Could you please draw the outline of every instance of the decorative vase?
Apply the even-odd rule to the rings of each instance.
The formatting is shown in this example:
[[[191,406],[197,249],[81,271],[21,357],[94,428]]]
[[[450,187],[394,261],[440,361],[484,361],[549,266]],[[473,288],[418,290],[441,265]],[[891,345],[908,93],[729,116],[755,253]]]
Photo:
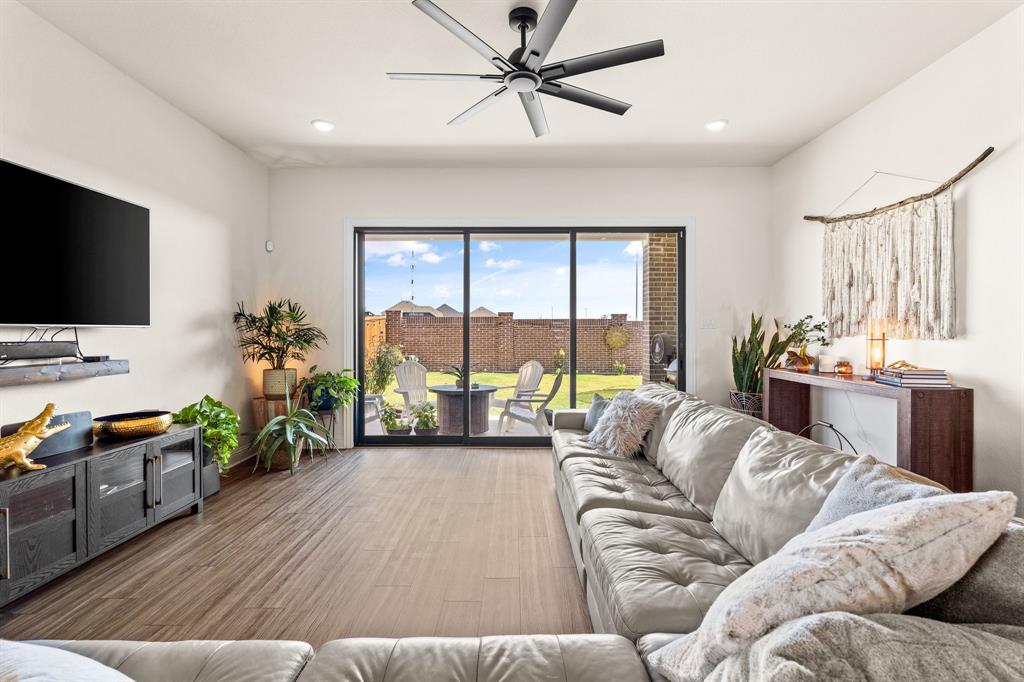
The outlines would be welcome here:
[[[297,369],[293,368],[287,368],[283,369],[265,369],[263,372],[263,396],[269,400],[284,400],[290,390],[293,391],[297,385]]]
[[[732,390],[729,392],[730,406],[735,411],[761,419],[763,412],[763,397],[761,393],[751,393]]]

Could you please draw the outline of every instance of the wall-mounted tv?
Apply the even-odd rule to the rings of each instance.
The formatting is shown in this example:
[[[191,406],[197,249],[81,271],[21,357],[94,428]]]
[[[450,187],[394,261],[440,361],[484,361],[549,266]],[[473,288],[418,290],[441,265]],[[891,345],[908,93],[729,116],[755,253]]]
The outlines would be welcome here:
[[[98,326],[148,326],[150,322],[150,276],[149,209],[86,188],[0,159],[0,270],[3,284],[0,288],[0,325],[47,327]]]

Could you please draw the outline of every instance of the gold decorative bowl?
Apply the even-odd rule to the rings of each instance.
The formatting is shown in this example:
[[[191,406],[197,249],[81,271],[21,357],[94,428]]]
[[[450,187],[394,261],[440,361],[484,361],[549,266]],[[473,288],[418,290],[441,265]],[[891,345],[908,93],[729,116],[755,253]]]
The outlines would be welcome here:
[[[169,429],[173,422],[171,413],[166,411],[142,411],[138,412],[109,415],[93,418],[93,435],[97,438],[119,438],[123,439],[138,438],[158,435],[163,433]]]

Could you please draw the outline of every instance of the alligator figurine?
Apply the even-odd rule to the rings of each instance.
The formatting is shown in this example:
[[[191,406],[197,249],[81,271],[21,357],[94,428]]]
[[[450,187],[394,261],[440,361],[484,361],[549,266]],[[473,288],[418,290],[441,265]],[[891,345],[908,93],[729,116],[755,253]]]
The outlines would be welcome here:
[[[45,465],[35,463],[28,457],[39,445],[45,438],[69,428],[72,424],[66,422],[52,427],[48,427],[56,408],[53,403],[49,403],[37,417],[25,423],[12,435],[0,438],[0,470],[16,465],[20,470],[27,471],[45,469]]]

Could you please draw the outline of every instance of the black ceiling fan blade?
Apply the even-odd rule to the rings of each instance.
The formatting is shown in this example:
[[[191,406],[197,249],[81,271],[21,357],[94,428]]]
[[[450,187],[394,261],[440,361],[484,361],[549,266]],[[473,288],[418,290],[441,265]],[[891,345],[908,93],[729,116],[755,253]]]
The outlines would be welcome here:
[[[477,81],[490,82],[501,81],[503,76],[499,74],[476,75],[472,74],[425,73],[393,72],[388,72],[387,75],[391,80],[420,80],[443,81]]]
[[[560,32],[564,26],[576,4],[577,0],[549,0],[548,4],[533,33],[523,54],[525,66],[529,69],[535,71],[541,67],[545,60]]]
[[[536,137],[540,137],[544,135],[548,134],[549,130],[546,118],[540,98],[535,92],[518,93]]]
[[[425,13],[469,46],[480,54],[497,68],[503,71],[511,71],[515,69],[508,60],[430,0],[413,0],[412,4]]]
[[[556,82],[549,82],[541,85],[538,91],[549,95],[596,108],[622,116],[632,106],[630,104],[568,84]]]
[[[628,46],[558,62],[542,67],[539,73],[544,80],[554,80],[652,58],[664,56],[664,41],[659,39],[654,41]]]
[[[448,125],[457,125],[462,123],[469,118],[489,107],[495,102],[510,93],[507,87],[503,86],[495,91],[466,110],[448,122]]]

